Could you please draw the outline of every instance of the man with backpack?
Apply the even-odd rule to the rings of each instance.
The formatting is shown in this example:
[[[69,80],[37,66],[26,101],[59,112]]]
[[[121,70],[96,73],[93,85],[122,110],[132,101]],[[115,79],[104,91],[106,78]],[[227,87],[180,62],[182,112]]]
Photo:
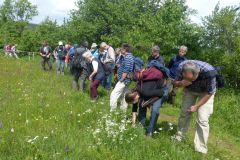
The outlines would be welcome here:
[[[176,136],[174,136],[174,140],[181,141],[185,138],[191,119],[193,113],[197,112],[196,123],[196,131],[194,140],[195,150],[201,153],[206,154],[208,150],[207,145],[209,133],[209,119],[213,111],[214,97],[217,90],[217,82],[218,73],[215,68],[211,65],[205,62],[194,60],[186,60],[180,64],[177,70],[175,80],[173,83],[176,87],[184,87],[184,95],[182,100],[182,104],[181,111],[178,123],[178,130]]]
[[[131,80],[132,79],[128,78],[128,75],[133,73],[134,67],[134,57],[131,52],[131,48],[129,44],[124,44],[123,43],[121,52],[123,56],[123,58],[120,65],[118,66],[120,66],[117,72],[118,83],[117,83],[115,87],[111,93],[110,98],[110,110],[113,111],[117,108],[117,104],[119,99],[121,102],[121,106],[120,108],[124,111],[126,111],[128,105],[125,100],[125,93],[126,93],[128,89],[128,85],[130,84]]]
[[[78,44],[74,44],[70,49],[68,52],[69,62],[70,73],[73,74],[73,67],[74,57],[76,54],[76,49],[79,47]]]
[[[170,73],[170,77],[171,79],[175,79],[176,75],[176,70],[177,72],[178,67],[183,61],[187,60],[186,56],[188,48],[185,46],[181,46],[179,49],[179,50],[178,54],[172,57],[168,65],[168,66]],[[170,84],[171,86],[169,91],[170,92],[169,95],[169,99],[170,103],[174,105],[175,104],[176,94],[176,88],[172,86],[172,84]]]
[[[54,51],[57,64],[57,72],[58,76],[59,74],[64,75],[65,57],[66,59],[67,51],[62,41],[61,40],[58,44],[58,46]]]
[[[112,87],[112,83],[113,73],[115,66],[115,52],[113,48],[114,47],[112,47],[106,43],[104,42],[103,41],[100,45],[100,48],[104,49],[105,51],[106,49],[106,54],[104,55],[103,64],[106,67],[104,68],[108,68],[109,72],[109,74],[107,74],[106,78],[103,84],[104,87],[109,91],[110,91]]]
[[[88,51],[87,46],[88,48],[88,43],[89,42],[85,41],[81,43],[81,44],[76,50],[75,54],[73,58],[72,67],[73,77],[74,77],[72,85],[74,89],[80,90],[83,91],[86,89],[85,85],[87,77],[89,76],[90,70],[90,64],[84,60],[83,56],[82,56],[84,52]]]
[[[51,52],[51,48],[49,46],[47,42],[44,42],[41,48],[40,49],[40,55],[42,58],[42,62],[41,62],[43,70],[46,70],[46,66],[45,68],[46,64],[47,64],[49,68],[49,70],[52,70],[52,65],[50,61]]]

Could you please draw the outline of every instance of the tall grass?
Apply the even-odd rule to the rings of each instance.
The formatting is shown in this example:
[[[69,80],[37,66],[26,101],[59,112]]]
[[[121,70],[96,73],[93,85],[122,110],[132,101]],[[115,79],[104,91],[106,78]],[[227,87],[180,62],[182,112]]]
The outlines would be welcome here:
[[[240,155],[239,150],[239,116],[238,103],[239,95],[231,90],[224,90],[216,96],[215,112],[211,120],[211,135],[209,145],[209,154],[205,157],[195,152],[193,146],[193,140],[194,128],[190,128],[189,139],[183,143],[176,143],[171,140],[171,136],[175,133],[179,107],[172,107],[165,105],[161,110],[161,114],[153,140],[144,136],[144,130],[140,125],[136,128],[131,128],[130,121],[130,108],[127,115],[119,111],[112,114],[109,111],[109,96],[101,87],[100,91],[101,97],[97,104],[90,103],[89,93],[82,93],[72,90],[71,85],[72,77],[68,74],[65,76],[57,76],[56,71],[51,71],[45,72],[41,70],[39,59],[32,61],[10,59],[0,56],[0,159],[83,159],[111,159],[115,160],[124,159],[134,159],[138,160],[153,159],[173,160],[212,159],[239,159]],[[177,101],[177,106],[180,106],[180,94]]]

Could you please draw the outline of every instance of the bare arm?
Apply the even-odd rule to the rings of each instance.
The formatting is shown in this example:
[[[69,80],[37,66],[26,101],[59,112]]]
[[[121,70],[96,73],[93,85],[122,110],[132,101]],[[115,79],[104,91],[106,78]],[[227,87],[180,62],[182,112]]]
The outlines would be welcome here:
[[[201,107],[205,104],[206,104],[209,99],[214,95],[212,94],[205,94],[195,105],[191,106],[188,110],[188,112],[193,112],[191,113],[195,112]]]
[[[119,81],[123,82],[126,78],[128,74],[129,73],[123,73],[122,76],[121,80]]]
[[[175,87],[186,87],[192,84],[193,83],[186,80],[182,80],[180,81],[174,81],[173,84]]]

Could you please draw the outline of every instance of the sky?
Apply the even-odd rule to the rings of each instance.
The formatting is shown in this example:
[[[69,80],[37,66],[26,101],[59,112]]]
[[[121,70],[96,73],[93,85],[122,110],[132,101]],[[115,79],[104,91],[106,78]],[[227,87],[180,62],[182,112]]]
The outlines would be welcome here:
[[[62,24],[64,19],[69,17],[69,11],[76,8],[75,3],[76,0],[29,0],[29,1],[38,6],[39,15],[33,18],[32,22],[37,24],[39,23],[48,16],[52,19],[54,20],[56,19],[58,23],[58,24]],[[191,9],[195,9],[199,13],[195,14],[197,15],[191,16],[191,20],[196,23],[201,23],[201,18],[211,14],[215,6],[218,2],[220,2],[220,6],[223,7],[230,5],[240,6],[240,0],[187,0],[187,4]],[[0,4],[2,4],[3,0],[0,0]]]

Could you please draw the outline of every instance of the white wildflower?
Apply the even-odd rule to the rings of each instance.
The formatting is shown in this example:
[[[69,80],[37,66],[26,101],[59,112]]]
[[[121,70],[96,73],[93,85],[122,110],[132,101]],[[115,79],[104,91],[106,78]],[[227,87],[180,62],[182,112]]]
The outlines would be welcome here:
[[[39,138],[39,136],[35,136],[33,139],[33,141],[34,141]]]
[[[160,128],[157,130],[161,131],[164,129]]]
[[[92,111],[93,110],[89,109],[85,111],[87,113],[91,113]]]
[[[10,131],[13,133],[14,133],[15,129],[14,131],[14,127],[13,129],[12,127]]]

